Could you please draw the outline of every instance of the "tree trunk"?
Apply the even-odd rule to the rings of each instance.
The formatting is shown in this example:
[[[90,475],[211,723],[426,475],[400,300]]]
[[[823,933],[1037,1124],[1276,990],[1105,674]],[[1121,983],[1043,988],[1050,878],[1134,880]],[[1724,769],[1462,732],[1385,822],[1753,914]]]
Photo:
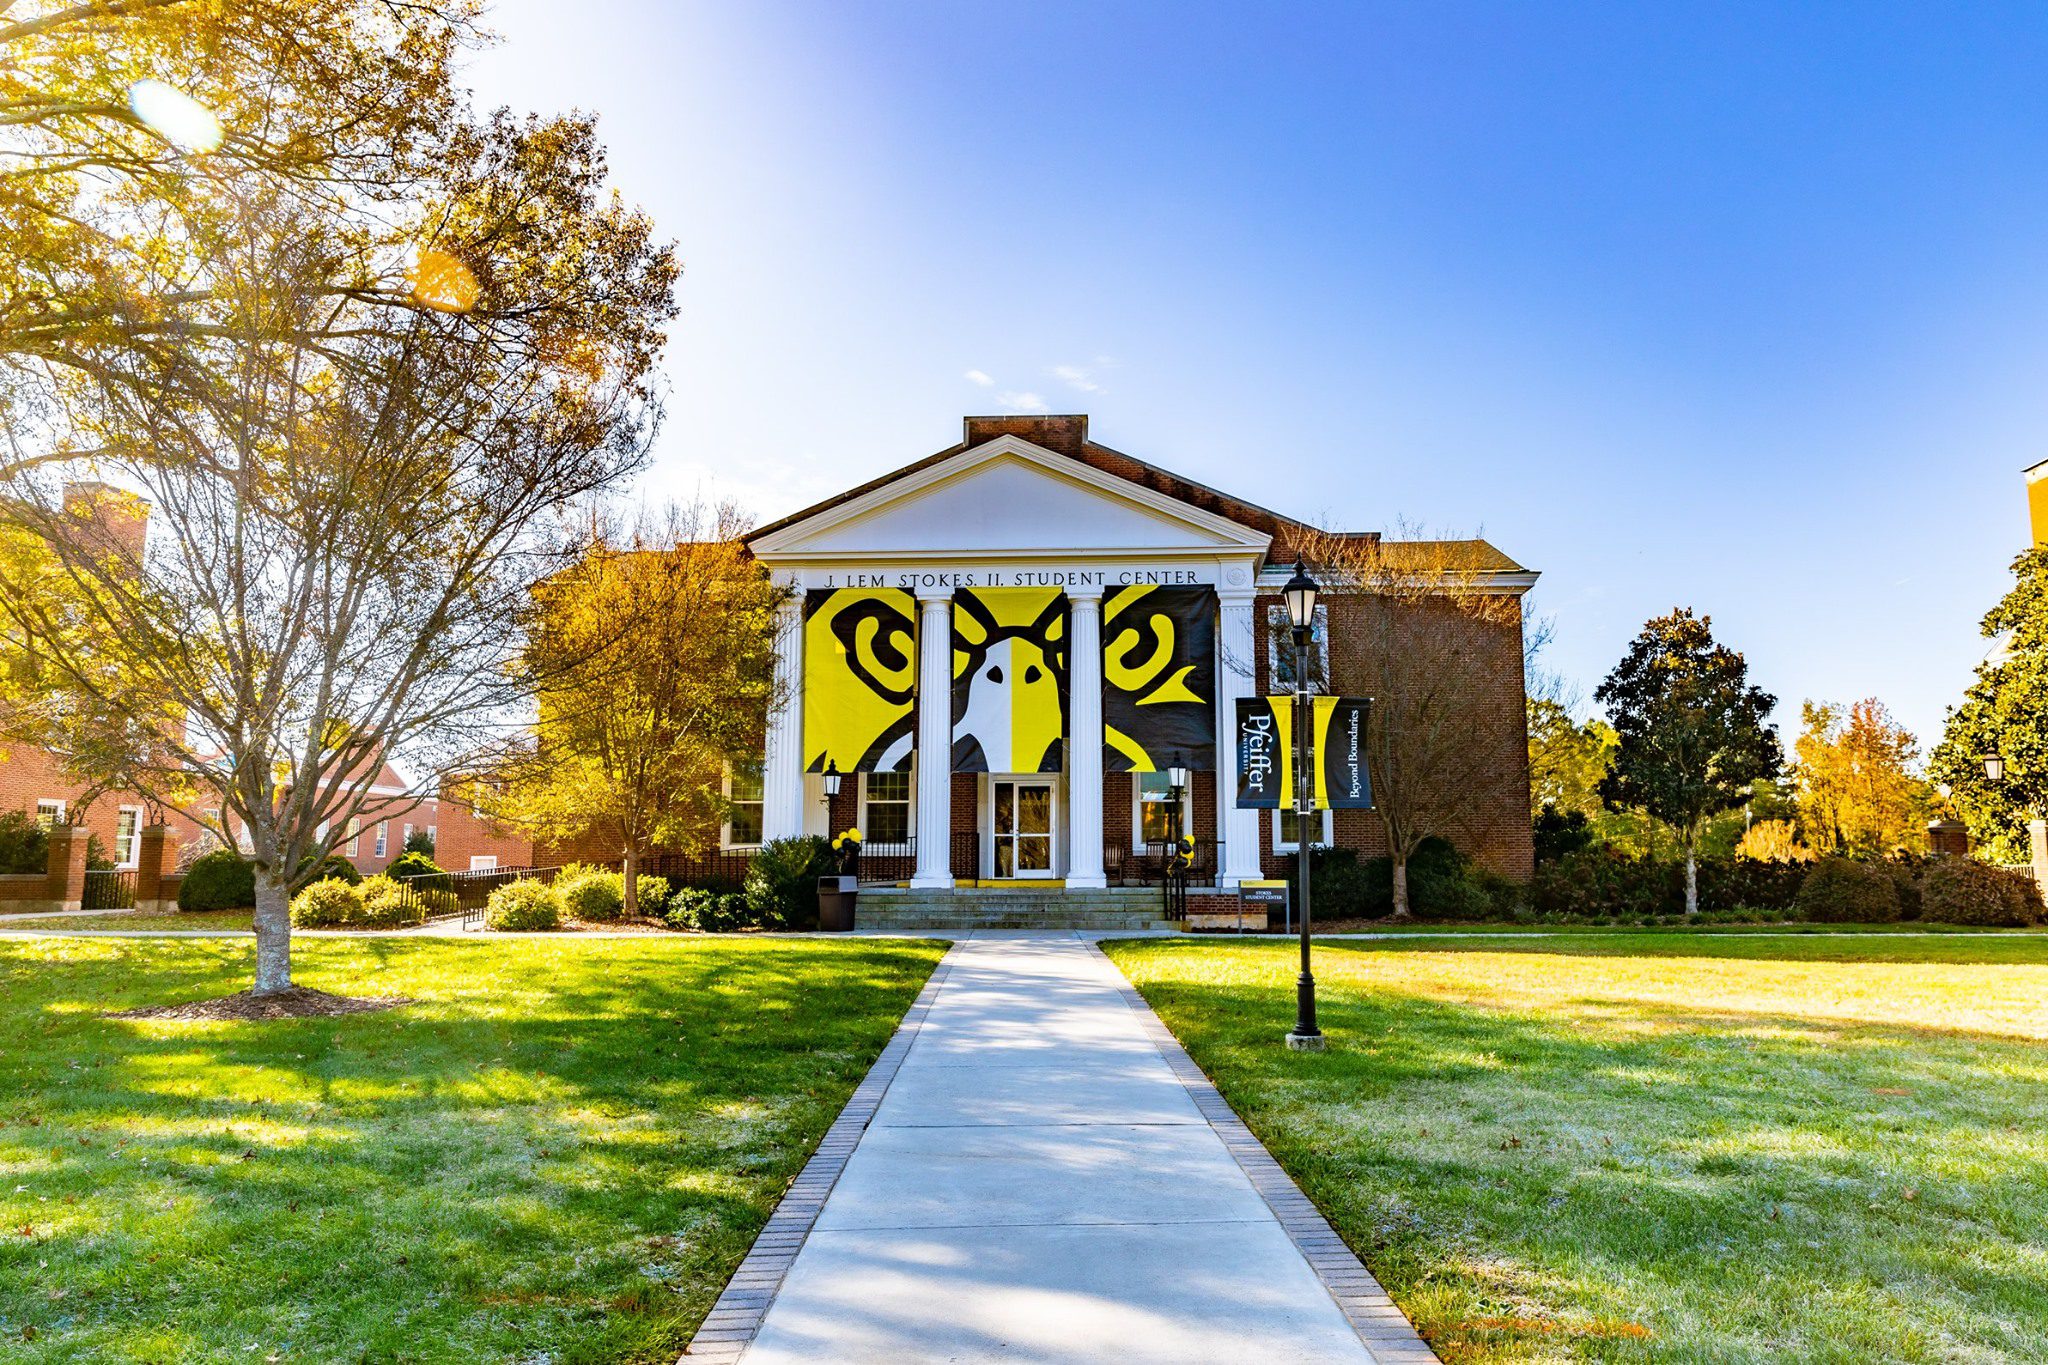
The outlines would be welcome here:
[[[1392,856],[1393,918],[1398,919],[1413,918],[1409,902],[1407,856],[1396,851]]]
[[[255,899],[254,928],[257,946],[255,976],[252,993],[261,996],[291,988],[289,893],[283,876],[268,866],[260,865],[255,870]]]
[[[1694,836],[1688,836],[1685,847],[1686,867],[1686,916],[1691,917],[1698,915],[1698,888]]]
[[[622,856],[623,890],[623,915],[625,919],[632,920],[638,917],[637,887],[638,867],[634,849],[629,845],[624,851]]]

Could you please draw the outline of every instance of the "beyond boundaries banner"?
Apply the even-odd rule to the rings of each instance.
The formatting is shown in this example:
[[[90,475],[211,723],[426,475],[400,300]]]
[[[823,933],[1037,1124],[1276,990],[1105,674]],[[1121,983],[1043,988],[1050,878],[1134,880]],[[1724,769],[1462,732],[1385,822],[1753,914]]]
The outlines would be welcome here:
[[[1244,698],[1237,701],[1236,732],[1238,783],[1236,807],[1255,809],[1293,809],[1295,781],[1292,727],[1296,704],[1292,696]],[[1312,699],[1313,749],[1317,759],[1314,798],[1316,808],[1369,809],[1373,804],[1365,754],[1366,727],[1371,699],[1321,696]]]

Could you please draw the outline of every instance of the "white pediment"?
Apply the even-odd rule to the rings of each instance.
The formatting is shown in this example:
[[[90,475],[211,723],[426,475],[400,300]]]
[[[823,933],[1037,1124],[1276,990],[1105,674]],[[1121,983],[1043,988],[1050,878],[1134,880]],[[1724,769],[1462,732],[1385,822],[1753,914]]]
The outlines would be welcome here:
[[[938,556],[1239,554],[1264,552],[1269,535],[1011,436],[1006,435],[758,537],[751,549],[763,560],[868,556],[911,559]]]

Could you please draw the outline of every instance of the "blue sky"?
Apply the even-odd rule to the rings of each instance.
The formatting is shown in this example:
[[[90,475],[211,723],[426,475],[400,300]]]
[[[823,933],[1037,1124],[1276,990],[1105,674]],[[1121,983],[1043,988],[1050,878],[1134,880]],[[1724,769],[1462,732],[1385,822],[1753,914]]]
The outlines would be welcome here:
[[[490,19],[504,41],[471,68],[479,99],[525,109],[598,111],[617,186],[678,242],[686,269],[669,357],[670,422],[642,491],[648,497],[735,496],[765,520],[956,441],[962,413],[1034,408],[1088,412],[1098,440],[1287,512],[1356,529],[1411,523],[1486,536],[1545,576],[1531,604],[1557,624],[1545,663],[1591,689],[1646,618],[1682,603],[1709,613],[1794,723],[1799,699],[1880,696],[1930,744],[1984,647],[1975,630],[2026,537],[2021,469],[2048,455],[2048,92],[2048,10],[2037,6],[1251,5],[498,1]]]

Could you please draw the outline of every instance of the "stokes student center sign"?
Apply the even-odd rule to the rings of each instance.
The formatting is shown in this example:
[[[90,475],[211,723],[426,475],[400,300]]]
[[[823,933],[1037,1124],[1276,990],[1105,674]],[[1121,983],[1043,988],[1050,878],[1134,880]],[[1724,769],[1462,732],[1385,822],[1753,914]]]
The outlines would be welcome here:
[[[967,418],[962,443],[757,531],[748,541],[756,560],[793,591],[778,630],[778,675],[789,701],[771,720],[760,776],[760,838],[863,829],[872,852],[899,855],[911,889],[951,888],[962,881],[1045,882],[1086,889],[1119,881],[1172,826],[1195,837],[1204,873],[1223,889],[1267,878],[1292,848],[1293,828],[1272,818],[1289,775],[1287,701],[1266,707],[1259,694],[1290,689],[1292,660],[1276,589],[1292,570],[1298,523],[1090,441],[1085,416]],[[1500,640],[1498,790],[1466,851],[1506,873],[1526,872],[1530,858],[1519,627]],[[1327,806],[1367,806],[1362,713],[1325,696],[1316,710],[1324,757],[1317,776],[1324,829],[1312,836],[1372,855],[1385,845],[1372,812]],[[1280,747],[1271,771],[1249,774],[1239,711],[1244,704]],[[1520,595],[1536,576],[1479,541],[1489,590]],[[1344,601],[1333,595],[1318,616],[1317,667],[1327,668],[1330,636],[1345,631]],[[1193,774],[1176,814],[1164,774],[1175,767]],[[837,801],[823,800],[826,770],[846,775]]]

